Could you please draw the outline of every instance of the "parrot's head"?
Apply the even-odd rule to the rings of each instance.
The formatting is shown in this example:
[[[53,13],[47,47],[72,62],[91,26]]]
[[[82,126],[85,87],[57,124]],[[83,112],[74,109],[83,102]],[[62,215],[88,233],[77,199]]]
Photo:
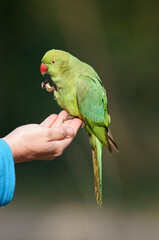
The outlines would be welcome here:
[[[68,68],[69,63],[70,59],[70,54],[64,51],[54,49],[47,52],[46,53],[42,59],[40,69],[42,75],[50,75],[51,79],[54,80],[54,78],[58,77],[64,73]]]

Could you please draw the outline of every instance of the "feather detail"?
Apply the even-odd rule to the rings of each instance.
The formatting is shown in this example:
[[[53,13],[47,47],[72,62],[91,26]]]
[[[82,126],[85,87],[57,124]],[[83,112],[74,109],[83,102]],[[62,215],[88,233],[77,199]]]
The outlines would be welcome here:
[[[109,129],[107,129],[107,136],[109,144],[110,145],[111,145],[116,152],[119,153],[119,150],[117,145],[113,139],[112,135]]]

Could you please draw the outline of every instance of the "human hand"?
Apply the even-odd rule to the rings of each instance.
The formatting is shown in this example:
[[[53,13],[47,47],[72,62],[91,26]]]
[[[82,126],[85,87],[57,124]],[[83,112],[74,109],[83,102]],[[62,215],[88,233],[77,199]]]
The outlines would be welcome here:
[[[17,128],[5,137],[3,138],[10,146],[15,163],[23,162],[27,161],[36,160],[51,160],[58,156],[60,156],[68,145],[72,142],[73,139],[76,135],[78,130],[82,123],[81,119],[76,118],[63,122],[64,117],[68,114],[66,111],[62,111],[59,115],[53,114],[47,118],[40,124],[30,124],[22,126]]]

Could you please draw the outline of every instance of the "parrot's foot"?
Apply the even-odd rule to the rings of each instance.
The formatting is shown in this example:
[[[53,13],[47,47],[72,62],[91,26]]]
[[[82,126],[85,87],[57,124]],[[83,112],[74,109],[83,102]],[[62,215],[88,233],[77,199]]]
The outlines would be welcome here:
[[[73,115],[69,114],[68,114],[64,117],[63,122],[63,123],[67,120],[77,118],[79,117],[74,117]],[[84,128],[85,127],[85,123],[83,122],[82,121],[81,128]]]
[[[67,120],[76,118],[73,116],[74,115],[68,114],[64,117],[63,122],[63,123]]]
[[[41,83],[41,84],[42,89],[45,89],[49,92],[51,92],[55,90],[55,88],[50,80],[45,80],[45,81]]]
[[[41,83],[41,88],[44,89],[45,89],[49,92],[55,91],[56,90],[54,85],[53,84],[51,80],[45,80],[45,81]]]
[[[41,85],[42,89],[46,89],[48,92],[52,92],[53,91],[54,98],[56,99],[56,97],[57,93],[56,88],[53,84],[52,81],[48,80],[45,80],[45,81],[41,83]]]

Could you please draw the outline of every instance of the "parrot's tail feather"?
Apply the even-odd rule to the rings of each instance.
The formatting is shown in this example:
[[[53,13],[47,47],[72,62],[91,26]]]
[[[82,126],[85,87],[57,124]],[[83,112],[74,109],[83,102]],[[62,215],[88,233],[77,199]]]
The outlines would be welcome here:
[[[94,174],[94,180],[95,190],[96,200],[99,207],[103,206],[102,205],[102,144],[94,134],[91,134],[90,137],[90,141],[92,149],[93,164]]]
[[[110,131],[111,130],[108,130],[107,135],[108,141],[110,146],[111,145],[118,154],[119,152],[119,150],[117,145],[113,139],[112,135]]]

